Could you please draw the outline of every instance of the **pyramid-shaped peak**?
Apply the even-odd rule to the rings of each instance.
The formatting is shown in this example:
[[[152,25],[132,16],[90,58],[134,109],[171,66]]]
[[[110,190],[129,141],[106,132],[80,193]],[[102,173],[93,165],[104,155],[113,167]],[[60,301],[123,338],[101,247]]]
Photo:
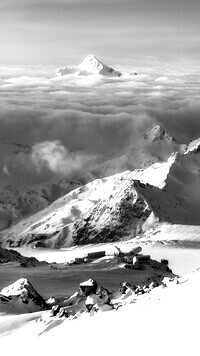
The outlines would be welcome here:
[[[94,55],[93,54],[89,54],[81,63],[81,64],[75,67],[71,68],[64,68],[60,69],[59,73],[61,76],[69,74],[88,75],[100,75],[105,76],[120,77],[122,74],[118,71],[110,67],[105,64]]]
[[[89,54],[89,55],[85,57],[85,58],[78,67],[85,67],[83,68],[87,67],[86,68],[89,66],[95,66],[95,65],[97,66],[98,65],[103,67],[105,65],[98,59],[97,58],[97,57],[92,54]]]
[[[153,126],[148,129],[144,136],[146,140],[149,140],[151,142],[160,141],[164,140],[170,142],[174,142],[175,144],[176,140],[173,137],[168,134],[165,129],[164,129],[158,124],[154,124]]]
[[[82,63],[86,61],[96,61],[101,62],[94,54],[90,54],[86,56]]]
[[[121,76],[121,74],[120,72],[115,70],[111,67],[108,66],[98,59],[95,55],[91,54],[89,54],[83,61],[80,65],[77,66],[77,68],[80,72],[90,74],[100,74],[106,76]]]
[[[97,57],[94,55],[92,54],[90,54],[86,56],[84,60],[95,60],[99,61]]]

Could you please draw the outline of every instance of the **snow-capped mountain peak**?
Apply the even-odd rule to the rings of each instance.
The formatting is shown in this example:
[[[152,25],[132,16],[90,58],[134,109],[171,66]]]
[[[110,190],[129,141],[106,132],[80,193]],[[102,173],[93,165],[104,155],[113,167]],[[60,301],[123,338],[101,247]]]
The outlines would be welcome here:
[[[96,74],[97,72],[97,74],[101,73],[102,70],[106,70],[109,68],[105,65],[93,55],[91,54],[86,57],[81,64],[77,66],[77,70],[78,69],[82,71],[90,72]]]
[[[92,54],[90,54],[85,58],[81,64],[77,66],[77,69],[82,72],[85,72],[89,74],[99,74],[109,76],[121,76],[121,73],[106,65],[96,57]]]
[[[61,76],[69,74],[87,75],[91,75],[91,74],[95,75],[112,76],[120,77],[122,74],[118,71],[108,66],[101,61],[95,56],[92,54],[90,54],[77,66],[73,68],[67,68],[67,67],[60,70],[59,73]]]
[[[96,68],[94,67],[100,66],[98,67],[102,66],[103,68],[103,63],[99,60],[92,54],[91,54],[86,57],[85,58],[81,63],[81,64],[77,66],[78,68],[87,69],[92,66],[92,67]]]
[[[148,129],[144,137],[147,141],[148,140],[153,143],[153,142],[160,141],[173,142],[175,143],[177,141],[173,138],[175,137],[170,136],[160,125],[156,124],[154,125]]]

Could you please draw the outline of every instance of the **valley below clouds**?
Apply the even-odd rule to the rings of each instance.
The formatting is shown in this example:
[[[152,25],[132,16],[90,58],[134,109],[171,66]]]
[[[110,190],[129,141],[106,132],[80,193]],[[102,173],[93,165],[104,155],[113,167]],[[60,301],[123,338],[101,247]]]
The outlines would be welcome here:
[[[144,138],[147,130],[157,123],[163,127],[179,143],[186,143],[200,137],[200,119],[199,89],[200,77],[196,63],[187,63],[163,62],[153,58],[145,60],[142,64],[136,59],[134,66],[123,66],[119,68],[123,75],[118,78],[107,78],[99,76],[85,76],[67,75],[59,78],[56,74],[60,68],[53,66],[0,66],[0,93],[1,97],[0,114],[0,185],[14,185],[18,186],[35,184],[62,177],[77,178],[81,177],[87,181],[97,177],[102,177],[121,170],[140,168],[146,155],[147,160],[165,160],[174,150],[174,142],[150,145]],[[120,168],[120,159],[114,160],[118,157],[123,157],[123,164]]]

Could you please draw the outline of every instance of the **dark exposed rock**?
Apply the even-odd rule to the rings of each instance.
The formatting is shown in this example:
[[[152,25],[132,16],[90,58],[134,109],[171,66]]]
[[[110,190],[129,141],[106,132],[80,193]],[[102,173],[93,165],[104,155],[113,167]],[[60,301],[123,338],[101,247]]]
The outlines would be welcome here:
[[[21,267],[25,267],[36,266],[43,264],[47,264],[48,263],[44,261],[40,262],[34,257],[25,257],[23,256],[18,252],[14,250],[10,249],[5,249],[1,247],[0,248],[0,263],[16,262],[20,264]]]

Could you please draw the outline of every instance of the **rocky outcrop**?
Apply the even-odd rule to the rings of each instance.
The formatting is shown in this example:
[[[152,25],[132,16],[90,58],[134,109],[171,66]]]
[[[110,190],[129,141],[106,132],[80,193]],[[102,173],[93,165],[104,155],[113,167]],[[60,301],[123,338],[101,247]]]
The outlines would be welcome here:
[[[176,143],[176,142],[175,138],[169,135],[160,125],[156,124],[154,125],[148,129],[144,136],[145,140],[146,140],[150,143],[156,142],[157,141],[161,142],[163,141],[171,143]]]
[[[140,273],[137,269],[131,278],[133,282],[122,282],[120,288],[117,290],[109,290],[103,286],[99,286],[96,280],[92,278],[79,284],[79,289],[70,297],[55,305],[54,304],[50,313],[50,317],[63,318],[75,318],[80,317],[81,314],[89,311],[92,316],[94,312],[112,310],[129,303],[135,302],[140,296],[146,293],[150,293],[155,288],[161,285],[164,287],[172,283],[172,282],[177,283],[177,278],[167,266],[149,258],[149,260],[144,262],[140,268]]]
[[[42,296],[38,293],[27,279],[21,278],[14,283],[2,289],[0,293],[1,298],[0,309],[4,310],[4,306],[14,312],[18,312],[22,313],[31,312],[48,309],[48,307],[45,301]],[[6,305],[1,304],[6,302]],[[3,300],[5,298],[8,300]]]

